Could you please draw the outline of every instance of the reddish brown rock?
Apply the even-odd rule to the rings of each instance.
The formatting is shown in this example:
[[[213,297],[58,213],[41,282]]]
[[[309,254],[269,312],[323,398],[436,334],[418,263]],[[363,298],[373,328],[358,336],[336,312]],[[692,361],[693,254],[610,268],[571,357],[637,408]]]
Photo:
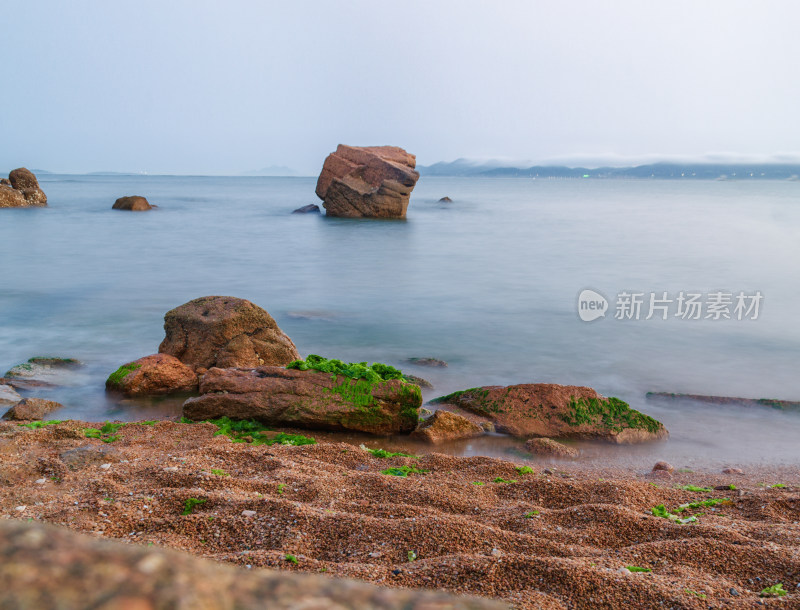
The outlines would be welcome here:
[[[152,207],[145,197],[139,196],[126,196],[117,199],[111,209],[131,211],[144,211],[152,209]]]
[[[743,475],[744,471],[742,469],[734,467],[727,467],[720,471],[724,474],[728,474]]]
[[[197,391],[198,383],[198,377],[194,370],[173,356],[166,354],[153,354],[124,365],[109,377],[106,383],[106,389],[119,391],[128,396],[150,396]]]
[[[174,356],[195,369],[217,367],[223,368],[232,367],[250,368],[265,365],[285,365],[299,357],[296,347],[288,336],[283,333],[274,320],[264,309],[244,299],[220,296],[210,296],[196,299],[167,312],[164,325],[166,336],[159,348],[159,352]]]
[[[39,398],[25,398],[16,404],[3,415],[3,419],[10,420],[41,420],[48,414],[63,407],[60,403]]]
[[[674,468],[670,463],[663,461],[659,461],[653,466],[652,471],[654,472],[659,471],[674,472]]]
[[[580,454],[579,450],[549,438],[532,438],[525,442],[525,448],[530,452],[534,454],[559,458],[577,458]]]
[[[353,610],[362,608],[424,610],[504,608],[506,604],[490,600],[454,596],[446,593],[387,588],[346,579],[265,569],[247,570],[161,548],[104,540],[48,524],[0,519],[0,607],[10,609],[91,608],[99,610],[226,610],[287,609],[292,608]]]
[[[267,366],[254,369],[212,368],[202,377],[200,384],[201,396],[187,400],[183,407],[184,415],[193,420],[212,419],[225,416],[235,419],[255,419],[269,425],[281,425],[314,429],[359,431],[375,434],[409,433],[417,426],[418,410],[422,401],[418,386],[398,380],[391,380],[370,384],[364,380],[354,380],[340,375],[334,378],[330,373]]]
[[[442,410],[436,410],[431,417],[421,422],[411,436],[430,443],[439,443],[477,437],[484,435],[484,430],[480,426],[457,414]]]
[[[430,401],[435,404],[452,405],[484,417],[495,425],[496,431],[521,437],[590,438],[606,440],[618,443],[635,443],[663,438],[669,435],[662,424],[651,418],[632,409],[625,403],[615,398],[604,398],[591,388],[576,386],[565,386],[554,384],[522,384],[510,386],[487,386],[458,392]]]
[[[47,197],[41,189],[34,174],[25,168],[19,168],[12,171],[9,175],[9,179],[0,184],[0,208],[5,207],[43,207],[47,205]]]
[[[323,200],[327,215],[343,217],[405,218],[411,192],[420,176],[415,170],[416,157],[397,147],[388,146],[368,147],[355,147],[340,144],[335,152],[329,155],[325,161],[316,188],[316,193]]]

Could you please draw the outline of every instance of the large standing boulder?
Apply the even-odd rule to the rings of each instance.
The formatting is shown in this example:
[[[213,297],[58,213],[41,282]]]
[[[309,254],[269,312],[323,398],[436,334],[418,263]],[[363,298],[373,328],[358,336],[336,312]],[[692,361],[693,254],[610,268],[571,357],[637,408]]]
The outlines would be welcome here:
[[[340,144],[335,152],[329,155],[325,161],[316,188],[316,194],[323,200],[327,215],[341,217],[405,218],[410,196],[420,174],[415,171],[416,158],[401,148],[390,146],[366,147],[355,147]]]
[[[8,181],[4,181],[0,186],[0,208],[5,207],[43,207],[47,205],[47,197],[40,187],[37,179],[31,171],[25,168],[19,168],[10,172]]]
[[[166,313],[164,326],[166,335],[159,348],[159,352],[174,356],[197,371],[199,369],[236,367],[249,368],[265,365],[285,365],[299,358],[296,347],[289,337],[283,333],[274,320],[265,310],[245,299],[219,296],[197,298]]]
[[[232,419],[254,419],[270,425],[330,430],[348,430],[379,434],[407,433],[414,430],[418,421],[418,411],[422,401],[419,387],[399,379],[384,380],[376,382],[312,370],[287,369],[282,367],[265,366],[252,369],[212,368],[201,377],[200,388],[201,396],[188,399],[183,406],[184,415],[193,420],[213,419],[226,416]]]
[[[173,356],[166,354],[155,354],[138,359],[122,366],[109,376],[106,382],[106,389],[121,392],[127,396],[152,396],[196,391],[198,385],[198,378],[194,370]]]
[[[111,209],[130,211],[146,211],[152,209],[152,206],[145,197],[139,196],[126,196],[117,199]]]
[[[431,417],[421,422],[418,427],[411,435],[416,438],[434,444],[477,437],[482,436],[485,432],[479,425],[460,415],[442,410],[436,410]]]
[[[484,417],[489,421],[493,422],[497,431],[520,437],[593,438],[620,443],[632,443],[665,438],[669,434],[660,422],[631,408],[624,402],[616,398],[604,398],[591,388],[576,386],[565,386],[554,384],[521,384],[510,386],[487,386],[460,391],[430,401],[434,403],[455,406]]]
[[[9,420],[40,420],[50,413],[64,407],[60,403],[39,398],[25,398],[15,405],[4,414],[2,419]]]

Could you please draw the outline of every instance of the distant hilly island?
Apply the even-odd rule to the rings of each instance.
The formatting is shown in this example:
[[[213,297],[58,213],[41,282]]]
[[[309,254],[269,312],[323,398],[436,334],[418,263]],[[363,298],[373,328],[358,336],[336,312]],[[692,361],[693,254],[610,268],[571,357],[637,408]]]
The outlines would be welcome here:
[[[538,166],[524,167],[504,166],[496,164],[481,164],[465,159],[459,159],[452,162],[441,162],[428,166],[417,166],[421,176],[506,177],[539,178],[546,179],[585,179],[589,178],[602,179],[626,178],[635,179],[749,180],[756,179],[779,180],[800,180],[800,164],[768,164],[658,163],[624,167],[603,167],[595,168],[556,166]]]

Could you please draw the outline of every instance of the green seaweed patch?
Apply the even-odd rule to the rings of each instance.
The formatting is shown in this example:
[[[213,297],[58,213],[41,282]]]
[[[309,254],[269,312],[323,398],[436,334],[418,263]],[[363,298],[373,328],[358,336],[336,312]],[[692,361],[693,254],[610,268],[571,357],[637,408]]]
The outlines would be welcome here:
[[[31,429],[39,429],[47,426],[54,425],[62,423],[63,420],[49,420],[45,421],[35,421],[27,423],[21,423],[17,426],[24,427]]]
[[[117,433],[121,427],[127,425],[125,422],[117,423],[106,421],[101,428],[83,428],[84,436],[88,438],[95,438],[101,440],[106,443],[112,443],[119,440],[120,436]]]
[[[233,420],[225,416],[217,419],[205,420],[205,423],[211,423],[219,428],[215,435],[226,435],[234,442],[256,445],[272,445],[276,444],[296,446],[316,444],[316,439],[302,435],[285,433],[275,433],[261,423],[255,420]],[[195,423],[182,417],[181,423]]]
[[[193,512],[196,507],[201,505],[207,502],[207,499],[199,499],[191,497],[185,501],[184,505],[184,509],[182,513],[183,516],[189,515]]]
[[[367,447],[361,443],[360,448],[370,453],[375,457],[385,459],[397,457],[403,457],[415,459],[419,459],[417,455],[400,452],[390,452],[383,449],[372,449]]]
[[[284,559],[288,562],[297,565],[299,562],[298,558],[295,555],[291,554],[285,554]]]
[[[653,572],[651,568],[635,566],[630,565],[632,566],[626,566],[626,569],[633,573],[639,572],[644,573],[648,573]]]
[[[222,469],[214,468],[210,469],[211,474],[218,476],[229,476],[231,475]]]
[[[534,518],[540,515],[540,511],[536,510],[532,510],[527,512],[523,515],[526,518],[530,518],[528,519]]]
[[[381,471],[381,474],[393,476],[407,477],[411,474],[426,474],[430,471],[426,469],[422,469],[412,466],[402,466],[398,467],[392,467]]]
[[[497,477],[492,481],[495,483],[500,483],[509,484],[518,483],[518,481],[517,480],[509,479],[505,479],[501,477]]]
[[[433,399],[430,402],[435,404],[448,403],[459,405],[459,404],[468,403],[468,407],[474,411],[488,415],[506,413],[506,403],[502,398],[499,400],[489,400],[489,390],[479,387],[454,392],[444,396]],[[507,397],[509,392],[507,388],[506,395]]]
[[[707,507],[713,507],[721,504],[725,505],[733,503],[729,498],[715,498],[712,499],[683,504],[679,506],[672,512],[667,510],[664,504],[651,508],[651,513],[655,516],[667,519],[682,524],[696,522],[699,514],[684,518],[680,518],[679,514],[691,510]]]
[[[534,474],[535,471],[529,466],[520,466],[515,468],[519,475],[529,474]]]
[[[605,399],[592,398],[588,399],[584,398],[578,399],[571,397],[568,412],[560,414],[561,419],[570,426],[578,426],[586,424],[597,425],[601,424],[606,428],[615,432],[619,432],[626,428],[644,429],[652,433],[658,432],[662,428],[662,424],[653,418],[633,409],[626,403],[618,398],[612,397]]]
[[[687,491],[696,492],[710,492],[714,490],[712,488],[702,487],[691,485],[676,485],[676,489],[679,489]]]
[[[304,359],[296,360],[287,365],[286,369],[313,370],[330,373],[335,376],[340,375],[353,379],[364,379],[372,383],[376,383],[394,379],[405,380],[401,371],[392,366],[376,362],[370,365],[366,362],[352,363],[346,363],[337,359],[328,359],[312,353]]]
[[[787,595],[788,591],[784,588],[782,583],[777,583],[769,587],[763,589],[759,594],[762,597],[779,597]]]
[[[142,366],[140,363],[131,362],[121,366],[109,376],[106,382],[106,387],[119,387],[127,376]]]
[[[41,365],[62,366],[75,366],[81,364],[79,360],[71,358],[36,356],[28,359],[28,363]]]

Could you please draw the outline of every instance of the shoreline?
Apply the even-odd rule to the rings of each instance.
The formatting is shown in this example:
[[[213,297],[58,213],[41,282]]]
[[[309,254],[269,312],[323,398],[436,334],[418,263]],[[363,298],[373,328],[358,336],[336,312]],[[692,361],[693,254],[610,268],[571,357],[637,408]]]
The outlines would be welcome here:
[[[455,457],[435,452],[417,457],[377,458],[355,445],[318,438],[318,444],[299,446],[236,444],[207,423],[184,424],[165,421],[127,424],[104,438],[119,437],[111,442],[86,437],[84,429],[102,424],[69,421],[30,430],[16,422],[0,422],[0,477],[7,492],[0,499],[1,518],[42,520],[100,537],[168,547],[224,563],[318,573],[362,580],[389,587],[435,589],[502,600],[518,608],[614,607],[753,607],[759,602],[787,607],[800,602],[800,472],[790,468],[748,468],[743,475],[675,472],[671,475],[646,474],[621,468],[599,470],[581,463],[534,464],[530,473],[512,461],[485,457]],[[732,502],[697,510],[697,523],[679,524],[652,514],[652,508],[663,504],[669,512],[686,503],[728,497]],[[782,581],[789,595],[774,600],[759,597],[760,590]],[[675,486],[715,487],[734,483],[736,490],[697,492]],[[409,468],[409,476],[392,476],[381,471]],[[652,569],[651,573],[626,573],[626,565]],[[202,500],[183,516],[189,499]],[[777,482],[786,487],[762,487]]]

